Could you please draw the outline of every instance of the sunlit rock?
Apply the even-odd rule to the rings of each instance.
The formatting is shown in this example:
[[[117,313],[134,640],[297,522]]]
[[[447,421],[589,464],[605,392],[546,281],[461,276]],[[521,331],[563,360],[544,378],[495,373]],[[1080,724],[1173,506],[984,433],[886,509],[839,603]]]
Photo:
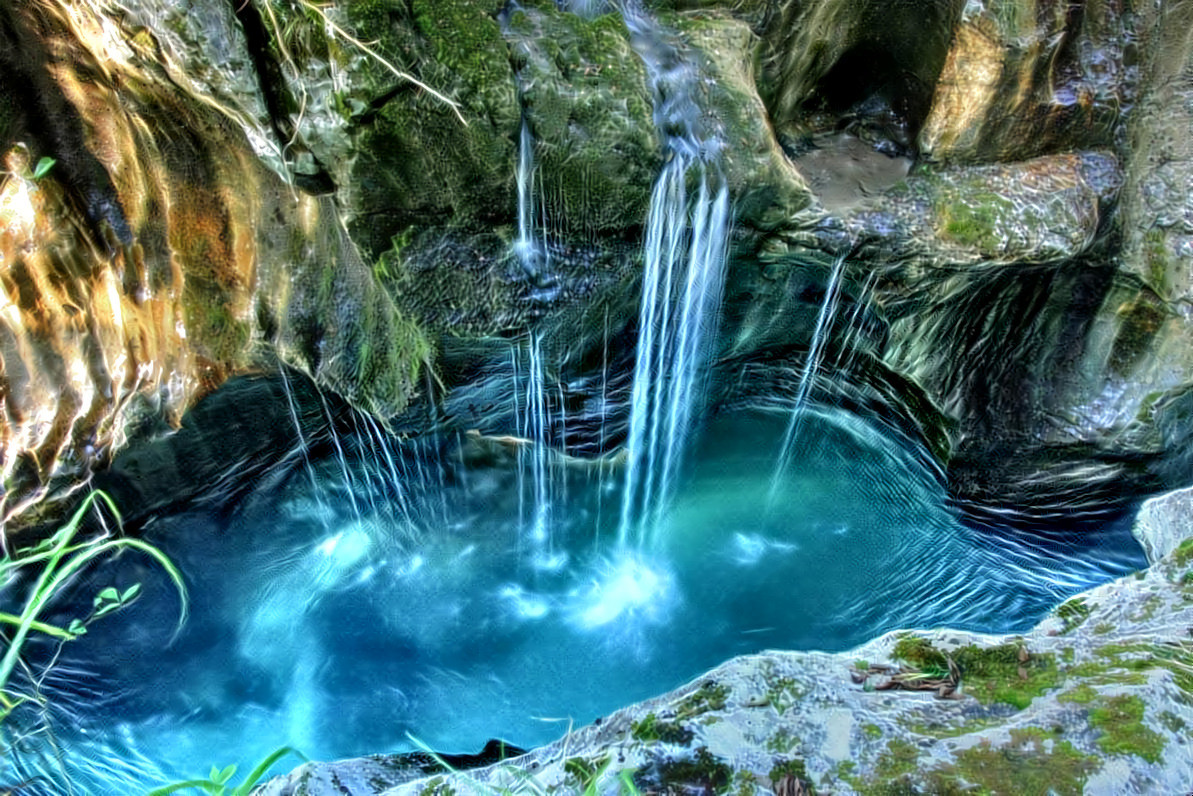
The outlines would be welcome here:
[[[178,423],[183,410],[234,374],[270,360],[260,343],[275,343],[280,356],[382,415],[400,410],[408,399],[424,345],[416,328],[406,332],[409,346],[391,344],[404,322],[346,236],[334,205],[294,191],[261,164],[238,128],[216,107],[159,76],[151,37],[80,7],[71,18],[63,6],[36,15],[32,9],[6,11],[17,36],[6,92],[18,98],[34,90],[38,106],[22,106],[5,127],[6,174],[0,193],[4,227],[0,247],[6,275],[4,430],[5,517],[10,519],[55,489],[69,490],[123,445],[128,433]],[[53,67],[47,59],[49,47],[62,54]]]
[[[1086,2],[1076,11],[1069,3],[1052,1],[992,0],[963,4],[944,66],[936,83],[930,111],[919,134],[919,149],[930,159],[957,162],[1013,161],[1064,151],[1113,147],[1118,144],[1124,112],[1134,103],[1138,87],[1136,15],[1111,2]]]

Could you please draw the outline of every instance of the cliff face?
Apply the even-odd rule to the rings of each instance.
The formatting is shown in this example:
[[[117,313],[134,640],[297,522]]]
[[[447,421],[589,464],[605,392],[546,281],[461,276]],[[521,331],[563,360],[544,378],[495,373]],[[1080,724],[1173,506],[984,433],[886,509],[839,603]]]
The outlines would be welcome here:
[[[131,439],[155,436],[230,375],[291,364],[372,414],[392,417],[414,396],[425,361],[451,393],[461,351],[483,351],[486,339],[540,330],[552,351],[552,378],[583,383],[608,336],[632,334],[640,237],[651,186],[662,163],[648,80],[619,17],[596,3],[582,16],[539,1],[510,10],[494,0],[193,3],[187,11],[155,0],[45,0],[4,11],[0,122],[7,173],[3,185],[5,514],[11,523],[47,495],[68,491]],[[682,37],[704,78],[700,105],[723,141],[736,218],[720,350],[725,361],[799,361],[807,350],[832,263],[843,254],[847,315],[830,327],[827,349],[850,368],[820,374],[816,390],[863,405],[876,389],[949,466],[953,492],[976,511],[1033,504],[1068,513],[1080,491],[1086,511],[1190,478],[1185,441],[1189,353],[1190,121],[1188,5],[994,0],[984,3],[654,2],[653,11]],[[554,247],[547,272],[529,272],[509,255],[516,228],[518,146],[523,126],[534,140],[538,218]]]
[[[251,147],[240,117],[215,96],[184,90],[151,32],[100,14],[90,5],[27,4],[3,10],[3,143],[6,173],[0,193],[4,312],[0,380],[4,520],[16,524],[44,498],[71,491],[132,438],[175,425],[192,403],[234,374],[289,361],[370,411],[390,415],[404,406],[427,347],[419,332],[401,317],[343,230],[334,202],[289,186]]]

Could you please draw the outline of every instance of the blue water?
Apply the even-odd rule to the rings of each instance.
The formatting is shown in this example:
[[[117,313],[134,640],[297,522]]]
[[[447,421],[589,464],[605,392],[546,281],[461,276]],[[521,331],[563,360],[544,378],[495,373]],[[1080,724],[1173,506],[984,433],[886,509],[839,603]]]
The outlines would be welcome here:
[[[344,439],[346,470],[336,455],[261,489],[230,515],[199,510],[160,519],[146,531],[187,573],[193,612],[181,635],[170,641],[178,601],[160,573],[131,555],[97,568],[76,593],[85,604],[103,586],[143,582],[147,593],[136,605],[93,624],[88,636],[66,645],[45,684],[50,729],[31,733],[0,757],[0,784],[40,775],[58,784],[30,792],[61,793],[64,770],[82,794],[127,794],[236,762],[246,767],[281,745],[292,745],[314,760],[411,749],[410,735],[443,752],[474,752],[494,736],[525,747],[546,742],[619,707],[677,686],[731,656],[770,648],[844,650],[888,629],[945,625],[992,632],[1025,630],[1065,597],[1145,565],[1126,528],[1094,529],[1085,538],[971,531],[951,515],[937,479],[912,452],[854,415],[811,407],[801,422],[800,451],[769,514],[765,510],[775,458],[789,418],[784,412],[740,411],[710,419],[655,547],[639,555],[616,543],[622,473],[551,454],[554,556],[545,559],[533,539],[533,479],[519,478],[516,451],[479,456],[475,448],[392,441],[386,455],[354,455],[359,440]],[[9,743],[33,721],[27,713],[5,723]]]

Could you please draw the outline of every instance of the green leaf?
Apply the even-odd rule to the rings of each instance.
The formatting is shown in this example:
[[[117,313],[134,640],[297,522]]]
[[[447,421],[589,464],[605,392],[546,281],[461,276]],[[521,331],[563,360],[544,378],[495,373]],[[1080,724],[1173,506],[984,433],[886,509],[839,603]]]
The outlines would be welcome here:
[[[46,157],[42,157],[38,162],[33,172],[33,179],[40,179],[46,175],[56,163],[55,158]]]
[[[619,794],[626,796],[640,796],[641,792],[637,785],[634,783],[633,776],[636,770],[627,768],[618,772],[619,786]]]
[[[211,778],[217,783],[222,785],[228,782],[236,772],[237,768],[237,764],[231,764],[223,769],[223,770],[217,773],[214,766],[212,770],[213,774]]]
[[[71,631],[62,629],[58,627],[34,620],[29,623],[29,628],[41,633],[65,640],[70,640],[72,637]],[[6,624],[20,627],[25,621],[24,616],[17,616],[4,612],[0,612],[0,624]]]
[[[75,618],[77,619],[72,620],[66,631],[73,636],[79,636],[83,635],[87,632],[85,625],[82,620]]]
[[[93,605],[97,607],[102,603],[107,602],[119,603],[119,593],[115,587],[107,587],[100,592],[94,599]]]
[[[136,583],[131,586],[120,595],[119,601],[122,605],[130,602],[138,596],[139,596],[142,587],[140,583]]]
[[[277,749],[257,765],[242,784],[232,792],[232,796],[248,796],[257,783],[273,765],[286,755],[291,754],[304,761],[308,760],[302,753],[291,747],[287,746]]]

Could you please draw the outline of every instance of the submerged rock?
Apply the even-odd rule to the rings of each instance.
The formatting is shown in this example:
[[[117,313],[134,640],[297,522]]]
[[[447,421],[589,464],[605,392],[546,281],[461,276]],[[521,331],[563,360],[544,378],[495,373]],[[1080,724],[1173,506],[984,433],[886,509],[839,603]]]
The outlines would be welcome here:
[[[1193,538],[1163,554],[1152,535],[1180,519],[1188,501],[1183,493],[1154,500],[1135,531],[1158,557],[1150,568],[1067,601],[1030,632],[1017,636],[991,636],[955,631],[895,631],[847,653],[770,652],[733,659],[669,694],[629,707],[524,756],[485,768],[375,786],[360,782],[359,773],[382,764],[383,758],[319,765],[320,779],[303,782],[305,768],[265,785],[260,792],[300,796],[487,792],[526,787],[565,793],[613,792],[629,781],[642,791],[830,792],[963,792],[968,789],[1029,793],[1177,793],[1193,778],[1193,761],[1185,737],[1193,718],[1193,647],[1186,632],[1193,619]],[[928,692],[919,683],[942,683]]]

